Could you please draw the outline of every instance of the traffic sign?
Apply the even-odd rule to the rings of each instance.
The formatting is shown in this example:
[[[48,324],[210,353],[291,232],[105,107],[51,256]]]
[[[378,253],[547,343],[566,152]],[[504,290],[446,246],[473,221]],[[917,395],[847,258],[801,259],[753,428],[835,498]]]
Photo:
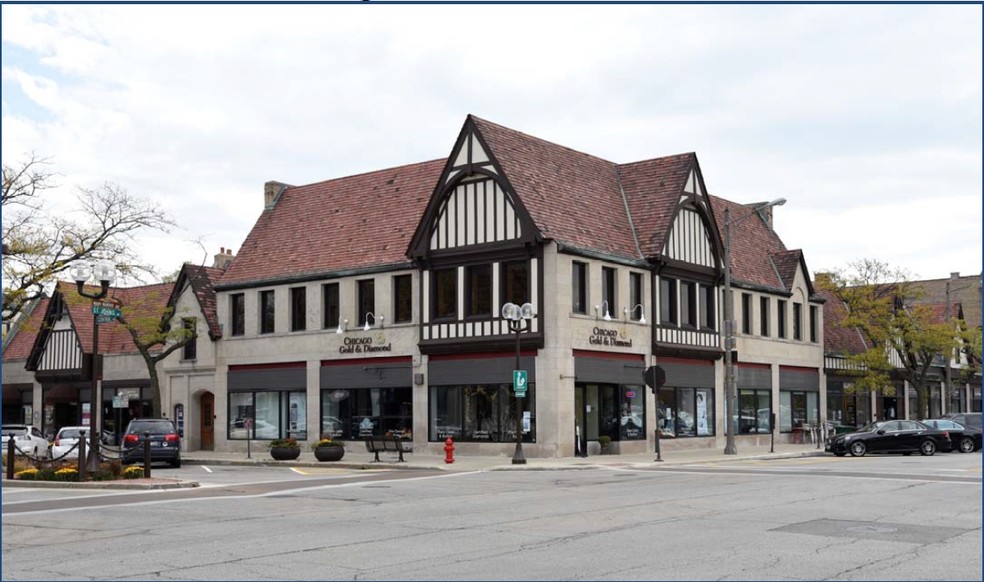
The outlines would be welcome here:
[[[103,304],[98,304],[94,303],[92,307],[92,312],[94,315],[112,318],[117,318],[121,317],[121,311],[118,306]]]
[[[514,390],[517,398],[521,398],[526,396],[527,388],[527,371],[523,370],[513,370],[513,378]]]
[[[654,391],[663,386],[665,382],[665,370],[659,366],[651,366],[643,372],[644,382]]]

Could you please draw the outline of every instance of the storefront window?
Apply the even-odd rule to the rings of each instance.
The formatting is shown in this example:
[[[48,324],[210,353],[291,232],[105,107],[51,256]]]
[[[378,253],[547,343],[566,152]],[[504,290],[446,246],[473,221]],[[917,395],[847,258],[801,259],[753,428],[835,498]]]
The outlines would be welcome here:
[[[666,438],[711,436],[715,434],[714,401],[713,389],[677,388],[664,388],[659,391],[658,424],[660,436]]]
[[[808,428],[818,420],[818,393],[814,392],[794,391],[780,391],[780,413],[779,418],[780,432],[790,432],[795,430]]]
[[[229,394],[229,407],[228,434],[230,440],[248,439],[269,440],[292,437],[302,440],[307,439],[306,418],[306,393],[301,391],[258,391],[254,392],[233,392]]]
[[[429,432],[428,437],[430,441],[442,441],[449,437],[457,441],[472,442],[516,442],[516,401],[511,384],[474,384],[454,386],[431,386],[429,396]],[[523,416],[529,418],[529,429],[523,426],[523,442],[535,442],[535,384],[529,383],[526,397],[519,399],[522,405]]]
[[[412,439],[412,390],[409,386],[397,388],[365,388],[321,390],[321,434],[342,439],[358,439],[366,437],[388,435]]]
[[[620,435],[621,440],[642,440],[646,438],[645,431],[645,413],[644,409],[645,401],[645,393],[641,386],[621,386],[620,391],[621,402]]]
[[[770,433],[771,401],[771,390],[758,390],[740,389],[739,394],[739,419],[738,434],[747,434]]]

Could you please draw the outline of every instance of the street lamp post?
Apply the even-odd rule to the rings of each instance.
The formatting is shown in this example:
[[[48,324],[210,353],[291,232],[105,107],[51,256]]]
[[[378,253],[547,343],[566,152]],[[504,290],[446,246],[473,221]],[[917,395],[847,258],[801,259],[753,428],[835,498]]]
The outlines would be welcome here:
[[[93,342],[92,353],[90,410],[89,427],[89,449],[90,453],[87,468],[89,472],[99,470],[98,439],[100,433],[98,419],[102,404],[100,390],[102,369],[99,354],[99,316],[93,308]],[[93,305],[97,301],[107,296],[111,284],[116,278],[116,267],[109,260],[102,260],[92,264],[82,261],[76,262],[71,269],[72,276],[76,283],[79,295],[93,300]],[[92,276],[100,282],[100,291],[96,293],[85,292],[84,285]]]
[[[737,398],[734,365],[732,353],[735,346],[733,312],[733,302],[731,284],[731,231],[732,225],[736,224],[748,217],[771,207],[785,204],[786,200],[782,198],[759,205],[749,212],[732,221],[730,214],[730,210],[726,207],[724,211],[724,227],[725,231],[724,246],[724,282],[725,286],[724,295],[724,322],[725,340],[724,344],[725,368],[725,398],[726,444],[723,454],[730,455],[737,454],[735,438],[735,426],[732,417],[737,410]]]
[[[511,302],[503,305],[501,312],[503,319],[507,320],[510,331],[514,333],[516,338],[516,352],[515,370],[519,372],[521,365],[520,361],[521,349],[520,343],[522,331],[528,331],[531,327],[530,321],[536,316],[535,307],[530,303],[524,303],[521,307]],[[525,394],[525,390],[521,391],[516,390],[514,377],[514,385],[516,405],[515,411],[516,415],[516,447],[512,460],[512,464],[527,464],[522,448],[522,402],[520,394]]]

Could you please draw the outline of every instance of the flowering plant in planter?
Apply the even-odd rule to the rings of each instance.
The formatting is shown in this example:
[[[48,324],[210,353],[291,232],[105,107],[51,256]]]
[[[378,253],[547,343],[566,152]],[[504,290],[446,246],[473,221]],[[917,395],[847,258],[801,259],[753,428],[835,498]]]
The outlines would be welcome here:
[[[274,439],[267,445],[271,448],[299,448],[298,441],[294,437],[290,437],[285,439]]]
[[[344,447],[344,443],[338,440],[334,440],[330,438],[323,438],[316,442],[311,445],[313,451],[323,447]]]

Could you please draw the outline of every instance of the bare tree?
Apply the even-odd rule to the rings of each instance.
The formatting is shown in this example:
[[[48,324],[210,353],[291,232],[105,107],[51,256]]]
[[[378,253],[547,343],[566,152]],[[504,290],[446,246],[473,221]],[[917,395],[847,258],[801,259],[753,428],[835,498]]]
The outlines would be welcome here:
[[[157,204],[130,194],[117,184],[108,182],[97,188],[78,188],[76,198],[79,207],[73,212],[47,212],[44,203],[44,192],[54,187],[54,173],[48,170],[49,160],[33,154],[16,166],[3,165],[2,207],[3,221],[2,243],[3,247],[3,317],[8,320],[20,313],[26,303],[43,295],[52,282],[77,259],[110,258],[117,265],[121,276],[139,279],[141,274],[154,275],[153,267],[140,261],[132,244],[137,233],[147,229],[167,232],[176,223]]]

